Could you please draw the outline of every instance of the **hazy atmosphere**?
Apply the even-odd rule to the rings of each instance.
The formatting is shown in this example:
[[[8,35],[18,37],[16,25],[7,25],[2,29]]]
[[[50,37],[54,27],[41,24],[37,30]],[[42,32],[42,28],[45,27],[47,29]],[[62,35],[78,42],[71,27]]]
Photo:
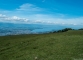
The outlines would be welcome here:
[[[25,32],[33,33],[46,32],[50,31],[57,30],[65,28],[75,28],[73,29],[83,28],[82,25],[83,27],[83,3],[82,3],[83,1],[81,0],[0,0],[0,25],[1,35],[8,34],[17,34],[21,32],[22,33],[27,33]],[[7,31],[4,34],[4,32],[6,29]],[[26,31],[23,31],[24,30]]]

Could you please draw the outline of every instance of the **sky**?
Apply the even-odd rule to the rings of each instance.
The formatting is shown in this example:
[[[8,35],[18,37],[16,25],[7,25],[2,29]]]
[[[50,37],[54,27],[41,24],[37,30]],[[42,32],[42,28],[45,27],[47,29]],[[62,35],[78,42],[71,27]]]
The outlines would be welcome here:
[[[28,23],[26,24],[31,23],[46,24],[53,24],[68,25],[66,24],[75,25],[83,25],[83,0],[0,0],[0,22],[4,22],[17,23]]]

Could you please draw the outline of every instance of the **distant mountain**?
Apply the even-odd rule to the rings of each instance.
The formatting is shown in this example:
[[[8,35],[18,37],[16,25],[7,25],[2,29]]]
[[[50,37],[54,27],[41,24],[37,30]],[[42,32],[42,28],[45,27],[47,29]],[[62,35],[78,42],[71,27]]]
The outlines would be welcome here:
[[[58,26],[52,25],[38,24],[20,24],[8,23],[4,23],[0,22],[0,36],[6,35],[10,35],[23,34],[30,34],[39,33],[43,33],[51,31],[56,30],[63,28],[63,26],[59,26],[58,24]]]
[[[0,36],[8,35],[12,35],[23,34],[32,34],[45,33],[52,31],[59,30],[65,28],[69,28],[67,27],[72,28],[76,28],[77,27],[78,28],[80,26],[76,26],[68,25],[70,26],[65,25],[67,26],[63,25],[64,26],[60,25],[53,25],[39,24],[22,24],[8,23],[4,23],[0,22]]]

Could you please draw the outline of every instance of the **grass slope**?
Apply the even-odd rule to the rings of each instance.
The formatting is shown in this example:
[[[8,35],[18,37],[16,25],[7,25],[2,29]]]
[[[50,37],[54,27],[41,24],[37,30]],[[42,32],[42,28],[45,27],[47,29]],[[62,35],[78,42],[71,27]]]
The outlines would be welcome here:
[[[38,57],[38,60],[83,60],[83,32],[82,30],[74,31],[70,30],[72,31],[69,31],[61,33],[56,33],[42,34],[38,34],[34,35],[36,34],[30,35],[20,35],[10,36],[6,36],[0,37],[0,60],[36,60],[33,58]]]

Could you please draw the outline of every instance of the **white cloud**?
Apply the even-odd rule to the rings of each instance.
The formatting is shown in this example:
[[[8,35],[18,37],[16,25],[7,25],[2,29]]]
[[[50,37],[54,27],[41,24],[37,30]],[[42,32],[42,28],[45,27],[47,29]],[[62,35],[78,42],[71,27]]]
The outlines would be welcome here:
[[[26,11],[39,11],[43,10],[35,5],[28,3],[21,5],[20,7],[15,10]]]
[[[12,22],[16,23],[14,22],[19,23],[21,23],[24,22],[22,23],[27,22],[29,21],[29,19],[17,17],[17,16],[8,17],[8,16],[1,14],[0,15],[0,22],[10,22],[14,23]],[[3,18],[2,19],[2,17],[3,17]]]
[[[39,20],[35,20],[34,23],[45,23],[45,21]]]
[[[72,18],[68,19],[58,18],[50,17],[50,15],[40,15],[40,14],[28,16],[28,18],[23,18],[16,16],[9,16],[11,17],[1,14],[0,15],[0,22],[6,22],[19,23],[38,23],[49,24],[53,24],[66,25],[83,25],[83,17],[76,18]],[[2,17],[3,17],[3,18],[2,19]]]
[[[6,17],[6,15],[0,14],[0,18],[2,18]]]

